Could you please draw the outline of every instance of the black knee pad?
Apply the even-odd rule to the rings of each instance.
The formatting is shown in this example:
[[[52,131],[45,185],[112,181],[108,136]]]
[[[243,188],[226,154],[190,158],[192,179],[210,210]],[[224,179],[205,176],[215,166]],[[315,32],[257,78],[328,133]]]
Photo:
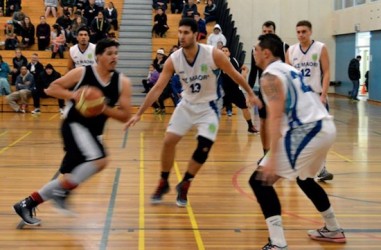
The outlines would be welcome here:
[[[208,157],[208,155],[212,146],[214,142],[204,137],[200,136],[198,136],[197,141],[198,139],[198,144],[196,149],[193,154],[192,159],[197,162],[201,164],[205,163],[205,162]]]
[[[328,196],[322,187],[312,178],[308,178],[305,180],[301,180],[297,177],[297,183],[302,190],[306,195],[313,203],[318,211],[321,212],[325,211],[331,206],[329,200]]]

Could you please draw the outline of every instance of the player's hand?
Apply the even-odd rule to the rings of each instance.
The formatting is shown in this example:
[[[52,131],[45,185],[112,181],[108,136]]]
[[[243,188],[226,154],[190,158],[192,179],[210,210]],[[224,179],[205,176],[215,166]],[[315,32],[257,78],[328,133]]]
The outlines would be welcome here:
[[[241,68],[241,72],[244,73],[248,73],[249,72],[249,68],[245,65],[244,64]]]
[[[252,105],[259,107],[257,108],[261,108],[263,107],[263,103],[262,102],[255,94],[250,94],[252,95],[249,95],[246,101],[247,106],[249,107],[254,106]]]
[[[262,181],[264,185],[273,185],[279,178],[279,177],[276,173],[275,169],[276,167],[275,159],[276,158],[272,157],[266,162],[266,164],[260,168],[260,173],[259,177],[261,181]]]
[[[324,106],[325,104],[326,106],[327,100],[327,96],[325,95],[320,95],[320,99]]]
[[[125,123],[124,130],[126,130],[130,127],[134,126],[139,120],[140,122],[141,117],[139,115],[135,115]]]

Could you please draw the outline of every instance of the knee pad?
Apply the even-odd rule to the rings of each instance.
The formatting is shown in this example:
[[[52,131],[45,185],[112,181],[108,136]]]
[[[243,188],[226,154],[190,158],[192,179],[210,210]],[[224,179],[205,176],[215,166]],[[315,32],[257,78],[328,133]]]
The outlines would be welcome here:
[[[198,139],[198,144],[196,149],[193,154],[192,159],[197,162],[201,164],[205,163],[205,162],[208,157],[208,155],[212,146],[214,142],[204,137],[200,136],[198,136],[197,141]]]
[[[313,203],[317,210],[320,212],[326,211],[330,206],[330,202],[328,196],[324,190],[315,180],[311,178],[307,178],[306,180],[301,180],[297,177],[297,183],[302,190],[306,195]]]

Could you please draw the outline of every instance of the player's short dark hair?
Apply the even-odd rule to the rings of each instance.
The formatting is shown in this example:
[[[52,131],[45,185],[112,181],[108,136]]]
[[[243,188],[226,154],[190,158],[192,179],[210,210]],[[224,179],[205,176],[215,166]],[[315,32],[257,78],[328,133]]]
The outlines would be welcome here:
[[[187,26],[191,28],[192,32],[194,33],[198,32],[198,25],[196,21],[192,18],[182,18],[179,23],[179,27],[183,26]]]
[[[263,34],[258,37],[259,42],[258,44],[262,49],[266,49],[270,50],[275,57],[282,57],[284,52],[283,51],[283,41],[275,34]]]
[[[264,22],[262,26],[263,28],[263,26],[268,27],[272,26],[274,30],[275,33],[276,29],[276,26],[274,22],[269,20],[269,21]]]
[[[114,46],[119,47],[120,44],[116,41],[112,39],[106,38],[97,42],[97,44],[95,50],[95,55],[99,55],[103,54],[106,49],[107,48],[112,47]]]
[[[90,36],[90,31],[88,27],[87,26],[83,26],[79,28],[77,32],[78,35],[80,31],[86,31],[89,36]]]
[[[298,22],[297,21],[296,27],[305,26],[309,28],[311,31],[312,29],[312,25],[310,21],[306,20],[302,20]]]
[[[223,45],[221,49],[226,48],[229,50],[230,53],[230,50],[228,46],[224,45],[224,47]]]

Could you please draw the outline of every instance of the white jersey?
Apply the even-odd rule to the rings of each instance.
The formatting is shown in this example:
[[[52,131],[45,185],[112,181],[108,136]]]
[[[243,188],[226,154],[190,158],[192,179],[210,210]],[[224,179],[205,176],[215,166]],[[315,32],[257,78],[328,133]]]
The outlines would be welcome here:
[[[77,67],[91,65],[96,65],[95,49],[96,45],[91,43],[89,43],[89,44],[85,51],[81,51],[78,46],[78,44],[75,45],[70,48],[70,56],[74,63],[74,66]]]
[[[199,50],[192,65],[187,61],[183,52],[183,49],[179,49],[170,56],[175,70],[179,77],[183,90],[181,94],[183,99],[191,103],[205,103],[219,99],[219,92],[220,90],[217,82],[218,74],[218,69],[213,59],[213,47],[209,45],[199,44],[198,46]]]
[[[288,131],[304,125],[325,119],[332,119],[328,112],[320,100],[318,95],[312,91],[311,87],[305,83],[302,74],[293,67],[287,64],[283,63],[279,60],[269,65],[265,70],[262,75],[263,76],[267,73],[277,76],[281,81],[283,86],[286,99],[285,104],[283,128],[282,131]],[[263,93],[265,102],[267,102],[265,94]]]
[[[291,46],[288,50],[289,60],[292,66],[301,71],[305,79],[305,82],[310,85],[315,92],[320,94],[322,91],[322,73],[320,61],[322,48],[323,48],[324,44],[320,42],[313,40],[309,48],[305,51],[302,50],[300,43],[295,44]]]

